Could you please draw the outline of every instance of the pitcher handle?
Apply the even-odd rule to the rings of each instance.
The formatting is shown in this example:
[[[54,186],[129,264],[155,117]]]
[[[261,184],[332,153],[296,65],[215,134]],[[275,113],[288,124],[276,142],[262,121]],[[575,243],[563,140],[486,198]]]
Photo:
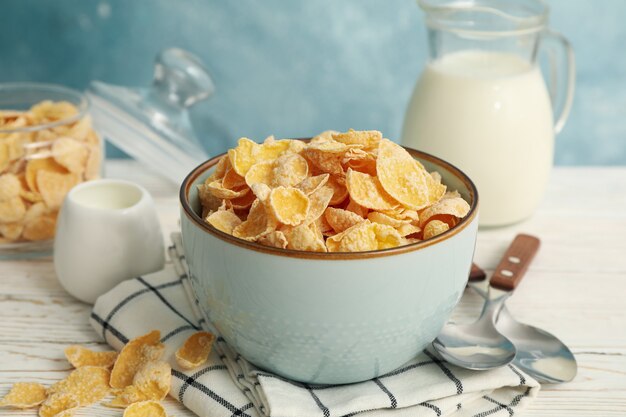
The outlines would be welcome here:
[[[548,48],[549,76],[549,90],[555,117],[555,122],[554,129],[557,134],[561,131],[565,124],[571,109],[574,95],[576,71],[575,56],[570,42],[561,34],[555,31],[547,29],[542,35],[542,39],[553,46]]]

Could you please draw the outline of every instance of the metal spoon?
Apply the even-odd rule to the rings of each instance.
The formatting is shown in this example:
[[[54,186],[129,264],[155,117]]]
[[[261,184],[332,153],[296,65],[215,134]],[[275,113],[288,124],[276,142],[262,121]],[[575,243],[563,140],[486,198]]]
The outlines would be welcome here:
[[[496,328],[514,344],[517,352],[513,362],[518,367],[541,383],[559,383],[571,381],[577,375],[577,364],[574,356],[567,346],[551,333],[535,327],[517,321],[504,305],[497,318]],[[482,296],[487,297],[488,283],[485,279],[487,275],[478,267],[473,264],[469,286]]]
[[[520,234],[514,240],[494,273],[489,286],[483,309],[479,318],[475,323],[460,325],[447,323],[433,343],[434,347],[444,359],[450,363],[467,369],[484,370],[496,368],[510,363],[516,357],[516,348],[510,340],[496,329],[495,322],[506,300],[522,279],[530,262],[539,248],[539,240],[532,236]]]

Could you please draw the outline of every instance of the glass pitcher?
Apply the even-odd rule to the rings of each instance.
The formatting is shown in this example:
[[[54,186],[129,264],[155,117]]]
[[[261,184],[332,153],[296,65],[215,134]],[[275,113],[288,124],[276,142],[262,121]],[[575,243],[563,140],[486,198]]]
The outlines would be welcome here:
[[[405,116],[402,143],[445,159],[465,171],[478,187],[480,198],[480,226],[498,226],[518,222],[530,216],[542,198],[553,162],[554,138],[564,125],[571,107],[575,80],[575,66],[572,48],[563,36],[547,28],[548,8],[541,0],[417,0],[425,13],[430,53],[429,61],[417,83]],[[547,89],[538,61],[540,55],[546,55],[550,83]]]

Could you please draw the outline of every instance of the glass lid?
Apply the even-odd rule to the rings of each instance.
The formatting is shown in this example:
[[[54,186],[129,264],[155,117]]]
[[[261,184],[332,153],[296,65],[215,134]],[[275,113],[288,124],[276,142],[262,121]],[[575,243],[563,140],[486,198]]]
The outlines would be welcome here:
[[[153,82],[151,88],[131,88],[112,85],[97,81],[92,82],[87,91],[87,95],[92,105],[91,112],[97,131],[117,147],[163,176],[179,185],[184,178],[193,168],[210,157],[195,135],[189,116],[188,108],[194,104],[211,96],[214,91],[214,85],[208,72],[200,60],[189,52],[175,48],[161,51],[156,58]]]

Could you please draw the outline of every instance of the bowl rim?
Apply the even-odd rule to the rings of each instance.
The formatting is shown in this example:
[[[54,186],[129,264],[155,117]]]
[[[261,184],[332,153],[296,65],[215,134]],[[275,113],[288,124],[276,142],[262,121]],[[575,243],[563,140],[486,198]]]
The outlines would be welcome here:
[[[0,83],[0,95],[9,92],[17,95],[20,90],[25,91],[33,91],[44,94],[48,92],[65,95],[69,101],[77,107],[78,111],[75,115],[52,122],[23,127],[7,128],[0,127],[0,133],[10,133],[33,132],[52,128],[69,124],[80,120],[86,116],[89,110],[90,102],[87,96],[78,90],[61,85],[48,83],[26,82],[11,82],[7,83]]]
[[[479,198],[477,188],[470,178],[461,170],[447,161],[427,153],[403,146],[413,158],[418,158],[443,167],[450,172],[466,186],[472,199],[469,212],[458,224],[441,234],[429,239],[401,246],[391,248],[357,252],[324,252],[302,251],[272,247],[241,239],[219,230],[206,223],[191,207],[189,201],[189,191],[199,176],[215,166],[220,159],[228,153],[226,151],[200,164],[189,173],[183,181],[180,188],[179,195],[182,211],[195,226],[219,239],[237,246],[263,253],[294,258],[326,260],[352,260],[397,255],[422,249],[451,238],[466,228],[477,216]],[[311,138],[293,138],[293,140],[300,140],[307,141]]]

